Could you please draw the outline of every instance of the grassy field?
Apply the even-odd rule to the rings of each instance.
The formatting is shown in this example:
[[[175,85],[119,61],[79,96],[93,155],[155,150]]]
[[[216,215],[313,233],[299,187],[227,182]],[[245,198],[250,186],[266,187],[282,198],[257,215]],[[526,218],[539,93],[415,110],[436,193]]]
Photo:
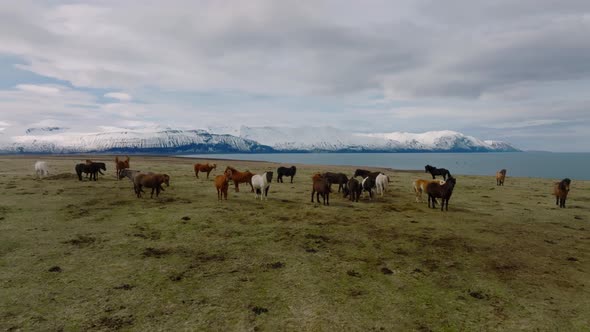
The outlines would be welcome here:
[[[40,180],[33,176],[34,157],[0,157],[0,330],[44,331],[105,330],[335,331],[340,330],[381,331],[533,330],[590,331],[590,182],[573,181],[566,209],[557,208],[551,193],[552,179],[508,178],[504,187],[496,187],[494,176],[459,176],[448,212],[428,209],[425,203],[415,203],[410,181],[428,174],[384,170],[393,180],[384,198],[351,203],[334,192],[329,208],[310,202],[311,174],[317,171],[340,171],[352,175],[353,167],[309,166],[300,165],[293,184],[271,184],[268,202],[256,201],[246,185],[238,194],[231,189],[228,201],[218,202],[212,179],[196,179],[191,167],[195,160],[159,157],[131,157],[131,169],[169,173],[172,185],[156,199],[136,199],[129,180],[115,180],[113,157],[89,156],[93,160],[107,162],[108,173],[96,182],[78,182],[73,167],[87,156],[42,157],[50,166],[50,177]],[[219,166],[211,175],[220,174],[227,164],[256,173],[277,169],[277,164],[236,161],[216,161]]]

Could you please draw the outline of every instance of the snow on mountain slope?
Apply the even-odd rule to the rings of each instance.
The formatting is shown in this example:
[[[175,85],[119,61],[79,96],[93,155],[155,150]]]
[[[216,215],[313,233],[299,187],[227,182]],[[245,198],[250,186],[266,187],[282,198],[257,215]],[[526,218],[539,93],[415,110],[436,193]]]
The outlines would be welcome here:
[[[401,132],[368,134],[351,132],[331,127],[314,127],[296,128],[274,127],[249,127],[243,126],[238,129],[224,127],[221,131],[236,133],[236,135],[211,133],[207,130],[179,130],[158,127],[138,129],[127,129],[103,127],[101,132],[90,133],[68,132],[58,128],[28,130],[26,135],[11,137],[10,142],[0,146],[0,152],[7,153],[73,153],[96,152],[187,153],[231,153],[307,151],[346,152],[409,152],[432,151],[459,152],[519,151],[507,143],[496,141],[485,141],[453,131],[436,131],[418,134]]]
[[[519,151],[507,143],[494,141],[485,141],[453,131],[435,131],[417,134],[400,132],[367,134],[350,132],[330,127],[285,128],[281,127],[251,127],[241,126],[240,131],[240,137],[253,140],[272,147],[278,150],[325,151],[425,151]]]
[[[351,133],[331,127],[313,127],[297,128],[275,127],[250,127],[242,126],[240,129],[240,138],[249,139],[265,145],[269,145],[278,150],[297,151],[322,151],[359,150],[357,151],[370,150],[396,149],[400,148],[399,143],[378,138],[356,136]]]
[[[221,135],[211,134],[202,130],[175,130],[171,129],[161,130],[148,129],[141,130],[110,131],[86,134],[69,132],[50,135],[30,135],[16,136],[12,138],[12,144],[6,145],[0,149],[7,152],[50,153],[104,152],[109,151],[154,152],[176,153],[187,152],[267,152],[273,150],[255,142],[230,135]]]

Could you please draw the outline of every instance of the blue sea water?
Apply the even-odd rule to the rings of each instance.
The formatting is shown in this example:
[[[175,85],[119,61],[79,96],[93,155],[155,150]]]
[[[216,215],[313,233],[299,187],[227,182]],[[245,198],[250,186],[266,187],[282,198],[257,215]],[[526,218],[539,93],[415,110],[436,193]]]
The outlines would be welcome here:
[[[260,154],[209,154],[187,155],[183,157],[193,157],[207,159],[228,159],[278,162],[288,166],[292,164],[340,165],[384,167],[402,170],[424,170],[424,165],[429,164],[441,168],[448,168],[452,174],[475,175],[493,175],[497,171],[503,168],[508,169],[508,176],[559,179],[568,177],[575,180],[590,180],[590,153],[562,153],[540,152],[512,152],[510,153],[282,153]]]

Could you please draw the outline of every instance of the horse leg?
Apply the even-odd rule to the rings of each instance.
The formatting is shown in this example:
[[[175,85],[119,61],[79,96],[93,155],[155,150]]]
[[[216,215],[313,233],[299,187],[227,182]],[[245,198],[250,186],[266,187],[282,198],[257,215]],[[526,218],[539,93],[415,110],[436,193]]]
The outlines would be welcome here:
[[[198,173],[200,172],[197,170],[195,170],[195,175],[197,179],[199,178]]]
[[[267,200],[268,196],[269,187],[268,185],[265,189],[265,200]]]
[[[239,192],[239,187],[238,182],[234,182],[235,186],[235,192]]]
[[[290,184],[291,183],[293,183],[293,176],[291,176]]]
[[[325,204],[329,206],[329,192],[325,194],[326,196],[325,197],[327,204]]]
[[[315,190],[313,189],[312,188],[311,199],[312,204],[314,202],[314,198]]]

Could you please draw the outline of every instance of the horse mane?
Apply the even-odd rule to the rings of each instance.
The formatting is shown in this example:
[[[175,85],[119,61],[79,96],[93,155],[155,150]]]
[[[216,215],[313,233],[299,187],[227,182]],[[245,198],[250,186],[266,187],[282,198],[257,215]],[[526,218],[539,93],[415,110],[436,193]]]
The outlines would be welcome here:
[[[560,181],[558,186],[560,190],[566,191],[567,189],[566,184],[568,187],[571,183],[571,180],[569,178],[565,178],[561,182]]]

